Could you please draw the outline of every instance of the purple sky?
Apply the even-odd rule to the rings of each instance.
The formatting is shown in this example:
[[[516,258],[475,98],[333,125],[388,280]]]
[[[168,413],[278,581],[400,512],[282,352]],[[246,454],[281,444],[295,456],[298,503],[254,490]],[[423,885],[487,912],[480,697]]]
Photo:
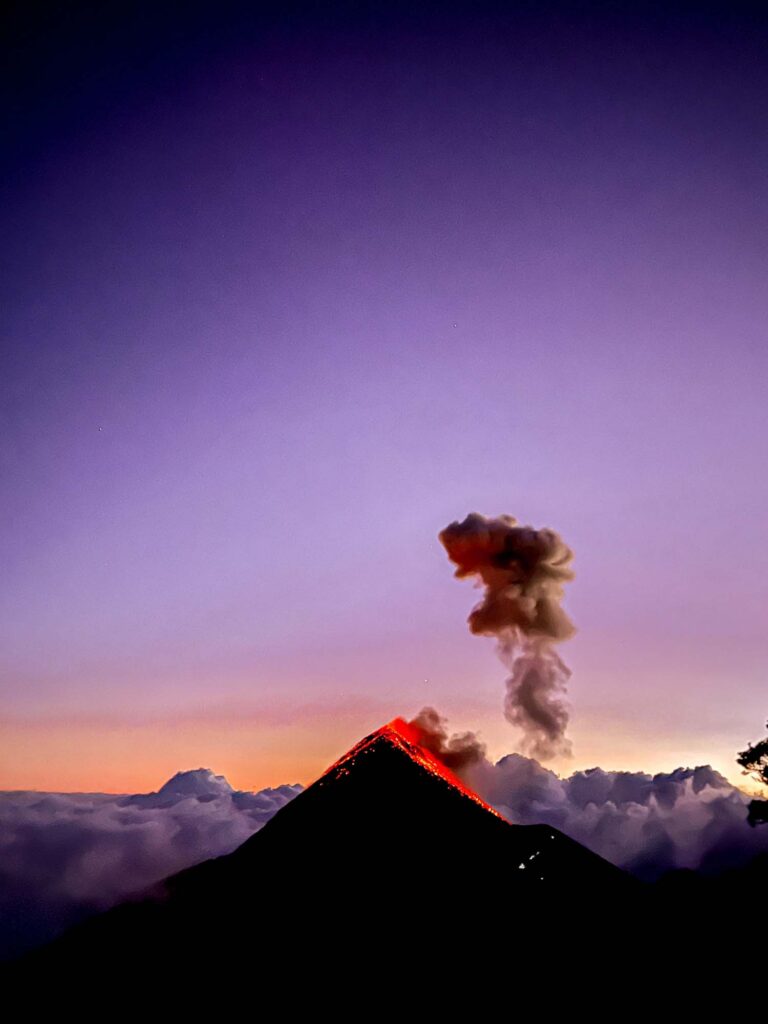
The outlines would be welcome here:
[[[738,781],[735,753],[761,734],[768,711],[768,557],[766,553],[768,135],[765,120],[767,22],[731,4],[690,14],[567,15],[551,4],[540,17],[480,6],[315,12],[284,4],[282,17],[218,4],[215,25],[192,3],[182,30],[171,16],[128,30],[97,25],[84,41],[75,26],[38,25],[17,57],[5,172],[2,380],[0,590],[0,788],[154,789],[175,770],[207,764],[241,787],[309,780],[368,729],[431,702],[458,728],[478,728],[496,756],[515,749],[516,736],[501,714],[505,676],[490,640],[471,636],[464,621],[479,594],[454,578],[436,533],[472,510],[557,529],[577,555],[565,603],[580,632],[561,651],[571,666],[573,761],[552,766],[658,770],[707,761]]]

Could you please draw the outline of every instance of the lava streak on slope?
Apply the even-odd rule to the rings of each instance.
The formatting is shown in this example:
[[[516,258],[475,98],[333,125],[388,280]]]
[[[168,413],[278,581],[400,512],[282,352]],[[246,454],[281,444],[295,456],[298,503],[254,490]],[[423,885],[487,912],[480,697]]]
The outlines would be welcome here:
[[[467,797],[501,820],[506,820],[421,743],[421,734],[418,726],[405,721],[402,717],[397,717],[387,724],[361,740],[329,768],[321,778],[329,777],[338,778],[346,774],[358,759],[382,743],[388,743],[400,750],[433,775],[454,787]]]

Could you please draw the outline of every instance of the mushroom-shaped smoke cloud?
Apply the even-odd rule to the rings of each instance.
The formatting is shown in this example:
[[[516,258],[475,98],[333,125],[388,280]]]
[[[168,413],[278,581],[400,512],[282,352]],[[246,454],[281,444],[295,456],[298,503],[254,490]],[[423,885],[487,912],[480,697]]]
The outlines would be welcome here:
[[[555,643],[571,636],[576,630],[561,605],[564,584],[574,577],[570,565],[573,554],[555,531],[518,525],[516,518],[507,515],[491,518],[472,512],[461,522],[450,523],[438,536],[456,569],[456,578],[474,577],[484,589],[483,598],[467,618],[472,633],[496,637],[500,658],[510,671],[505,702],[505,718],[523,731],[522,750],[540,760],[570,753],[570,744],[565,735],[569,715],[563,697],[570,671],[556,652]]]

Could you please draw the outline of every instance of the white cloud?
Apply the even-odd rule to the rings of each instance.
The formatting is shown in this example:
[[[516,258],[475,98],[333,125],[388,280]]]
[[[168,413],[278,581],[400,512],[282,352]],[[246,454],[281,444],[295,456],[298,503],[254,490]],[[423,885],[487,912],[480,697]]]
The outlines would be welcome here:
[[[653,776],[644,773],[608,772],[596,767],[562,779],[533,760],[513,753],[492,764],[485,760],[463,772],[467,781],[511,822],[522,824],[545,823],[556,827],[600,855],[646,879],[654,879],[666,871],[679,867],[712,872],[742,866],[758,853],[768,851],[768,829],[752,828],[747,824],[747,797],[710,766],[683,768]]]
[[[249,837],[301,790],[301,785],[284,786],[255,793],[234,791],[226,780],[204,768],[176,775],[156,793],[127,796],[17,792],[0,792],[0,956],[7,956],[50,938],[67,925],[96,910],[103,909],[177,871],[211,857],[229,853]]]

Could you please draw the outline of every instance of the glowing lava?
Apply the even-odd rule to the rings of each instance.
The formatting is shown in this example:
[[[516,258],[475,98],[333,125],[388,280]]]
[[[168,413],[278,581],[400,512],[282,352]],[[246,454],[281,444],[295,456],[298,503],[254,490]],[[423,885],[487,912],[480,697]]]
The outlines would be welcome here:
[[[460,791],[464,795],[501,820],[505,820],[500,814],[459,778],[429,750],[421,742],[421,733],[417,726],[406,722],[402,717],[398,717],[360,741],[338,760],[324,773],[323,777],[332,775],[335,779],[347,774],[355,761],[368,750],[384,742],[392,744],[429,772]]]

